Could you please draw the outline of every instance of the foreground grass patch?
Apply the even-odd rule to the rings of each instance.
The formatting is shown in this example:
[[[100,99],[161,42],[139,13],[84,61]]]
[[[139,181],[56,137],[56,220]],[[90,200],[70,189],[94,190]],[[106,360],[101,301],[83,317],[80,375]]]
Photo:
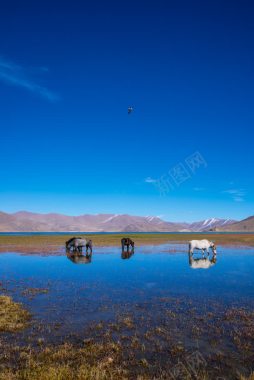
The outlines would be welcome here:
[[[180,362],[187,371],[182,375],[181,380],[197,379],[202,380],[228,379],[233,380],[254,380],[253,375],[248,376],[253,366],[253,311],[242,308],[220,309],[215,302],[216,311],[207,313],[207,309],[196,308],[192,301],[181,300],[177,298],[159,298],[160,303],[151,308],[151,312],[136,305],[140,311],[136,316],[129,313],[117,314],[115,323],[100,322],[89,325],[82,331],[82,335],[78,338],[67,336],[64,344],[46,340],[39,344],[29,338],[20,345],[16,339],[16,345],[6,339],[2,341],[0,353],[0,380],[104,380],[108,379],[127,380],[164,380],[171,379],[170,375]],[[216,341],[213,356],[206,352],[198,353],[196,347],[189,348],[184,342],[185,338],[204,342],[202,338],[205,334],[208,342]],[[236,350],[224,352],[225,340],[219,340],[219,336],[230,339],[231,345],[235,345]],[[156,309],[161,318],[155,326],[151,317]],[[189,367],[190,359],[197,364],[193,367]],[[173,336],[172,331],[178,331],[177,336]],[[236,352],[241,352],[240,357]]]
[[[15,332],[21,330],[26,327],[30,318],[29,312],[24,309],[21,304],[15,302],[8,296],[0,296],[0,332]]]
[[[241,376],[240,379],[241,380],[254,380],[254,373],[253,373],[248,377]]]
[[[14,365],[0,364],[0,380],[131,380],[135,379],[142,380],[152,380],[150,379],[164,380],[171,379],[170,372],[166,371],[159,371],[158,374],[154,373],[146,359],[132,357],[127,358],[120,343],[109,342],[104,344],[94,343],[90,343],[86,344],[82,347],[76,347],[72,344],[66,343],[59,346],[49,346],[38,351],[29,347],[19,347],[18,357]],[[217,376],[206,371],[206,369],[202,369],[196,374],[195,378],[199,380],[224,379],[229,378],[233,380],[254,380],[253,374],[248,377],[237,374],[232,377]],[[190,380],[190,374],[188,371],[185,376],[184,372],[181,377],[182,380]],[[16,355],[18,347],[15,347]]]
[[[28,349],[22,348],[19,354],[20,360],[16,369],[12,367],[2,369],[0,372],[0,380],[79,380],[83,379],[88,380],[128,379],[127,372],[120,365],[121,358],[120,351],[120,347],[114,343],[108,343],[107,345],[95,344],[89,344],[79,348],[67,343],[57,347],[48,347],[38,352]]]

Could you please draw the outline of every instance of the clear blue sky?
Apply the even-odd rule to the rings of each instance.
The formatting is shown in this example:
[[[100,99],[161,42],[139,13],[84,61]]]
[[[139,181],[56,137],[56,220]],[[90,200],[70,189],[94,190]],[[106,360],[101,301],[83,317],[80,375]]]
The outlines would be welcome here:
[[[254,131],[254,5],[252,1],[160,1],[39,1],[10,1],[1,4],[0,21],[0,122],[1,134],[0,167],[1,171],[0,210],[8,212],[23,210],[42,212],[59,212],[76,215],[86,213],[127,213],[139,215],[161,215],[166,220],[189,221],[212,217],[244,218],[254,213],[253,143]],[[190,173],[188,178],[161,197],[154,181],[182,162],[186,169],[186,158],[196,151],[200,152],[207,164]],[[134,113],[127,115],[128,105],[134,105]]]

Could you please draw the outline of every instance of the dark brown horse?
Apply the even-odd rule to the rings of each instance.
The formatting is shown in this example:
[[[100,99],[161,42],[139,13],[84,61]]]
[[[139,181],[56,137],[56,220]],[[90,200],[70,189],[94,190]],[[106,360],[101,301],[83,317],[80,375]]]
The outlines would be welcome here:
[[[131,246],[133,251],[134,249],[134,241],[133,241],[129,238],[123,238],[121,239],[122,251],[124,251],[126,245],[127,247],[127,252],[129,251],[129,247]]]

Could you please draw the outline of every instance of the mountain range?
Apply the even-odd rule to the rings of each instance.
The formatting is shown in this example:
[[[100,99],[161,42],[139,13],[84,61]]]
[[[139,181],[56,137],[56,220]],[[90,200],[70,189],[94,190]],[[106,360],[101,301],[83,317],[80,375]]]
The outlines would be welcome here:
[[[217,226],[219,227],[215,229],[218,231],[239,232],[254,232],[254,216],[251,216],[241,221],[233,223],[229,225],[225,226]]]
[[[134,216],[126,214],[98,214],[94,215],[86,214],[78,216],[69,216],[55,213],[43,214],[35,213],[25,211],[21,211],[11,214],[0,212],[0,232],[65,232],[69,231],[90,232],[189,232],[198,232],[216,230],[230,230],[235,231],[235,228],[241,228],[248,232],[250,227],[254,232],[254,217],[247,219],[244,225],[234,220],[214,218],[209,219],[192,223],[182,223],[165,221],[158,217],[154,216]]]

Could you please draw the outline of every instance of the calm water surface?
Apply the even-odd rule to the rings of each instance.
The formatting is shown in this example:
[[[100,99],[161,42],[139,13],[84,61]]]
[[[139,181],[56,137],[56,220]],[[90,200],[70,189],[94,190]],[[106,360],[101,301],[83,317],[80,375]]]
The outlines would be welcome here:
[[[12,294],[14,298],[27,304],[36,319],[45,319],[49,322],[59,318],[63,324],[68,324],[71,319],[71,330],[79,329],[81,325],[91,320],[110,319],[114,313],[114,306],[117,306],[117,312],[131,310],[138,303],[147,303],[147,307],[153,306],[157,299],[171,297],[190,300],[208,308],[210,302],[216,301],[228,306],[239,305],[253,308],[254,302],[254,249],[220,248],[217,257],[217,261],[207,269],[191,269],[188,254],[183,252],[185,247],[181,244],[177,245],[179,252],[171,253],[166,252],[172,250],[172,245],[166,245],[138,248],[130,258],[122,259],[120,250],[116,247],[98,248],[93,255],[90,263],[75,264],[65,256],[53,256],[45,257],[37,255],[20,255],[16,253],[0,254],[0,262],[2,287]],[[26,288],[46,288],[50,291],[46,294],[36,295],[31,299],[23,294]],[[203,258],[198,253],[194,258]],[[199,263],[202,267],[202,259]]]

